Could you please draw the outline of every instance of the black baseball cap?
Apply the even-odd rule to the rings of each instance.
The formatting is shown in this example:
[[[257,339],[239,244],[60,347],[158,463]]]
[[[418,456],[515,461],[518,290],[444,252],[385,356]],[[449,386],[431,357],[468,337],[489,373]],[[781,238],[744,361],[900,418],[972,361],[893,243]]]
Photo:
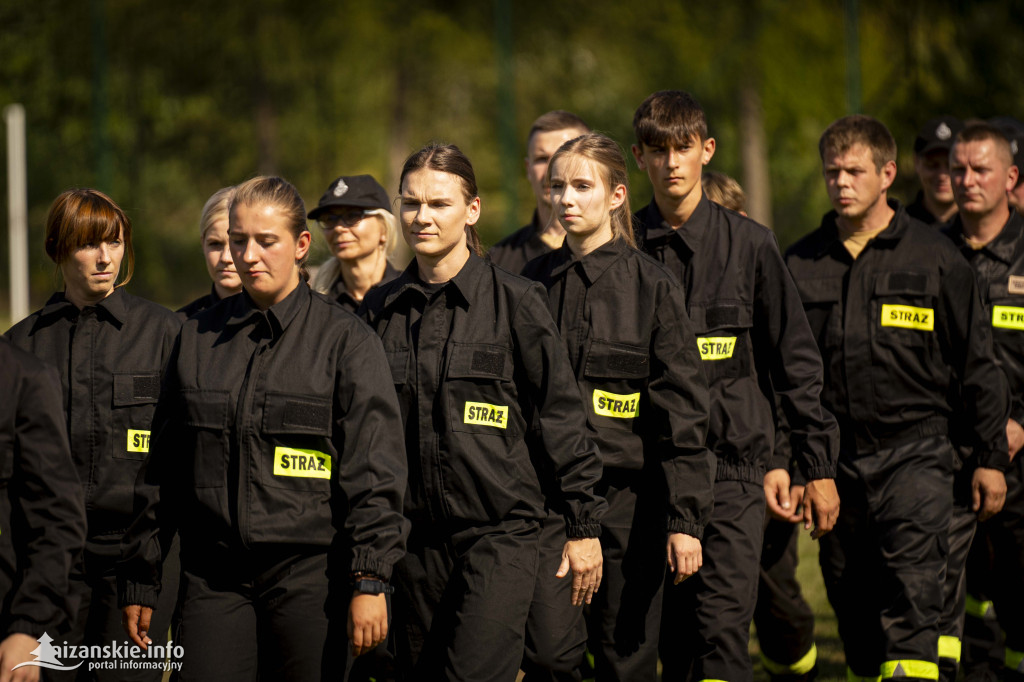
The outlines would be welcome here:
[[[963,127],[962,121],[952,116],[946,115],[931,119],[924,124],[914,142],[914,154],[921,155],[937,150],[943,150],[948,151],[952,146],[955,137]]]
[[[329,208],[337,206],[346,206],[391,211],[390,203],[385,189],[370,175],[359,175],[355,176],[343,176],[334,180],[319,200],[317,207],[309,211],[307,218],[316,219]]]

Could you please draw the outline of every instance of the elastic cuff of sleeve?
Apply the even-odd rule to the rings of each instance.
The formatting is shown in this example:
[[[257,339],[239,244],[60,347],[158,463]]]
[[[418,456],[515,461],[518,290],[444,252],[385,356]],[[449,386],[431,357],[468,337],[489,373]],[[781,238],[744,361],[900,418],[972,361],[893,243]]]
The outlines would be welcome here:
[[[118,605],[120,609],[131,605],[138,605],[155,609],[157,605],[160,590],[158,586],[140,584],[129,581],[119,581],[118,600]]]
[[[1023,426],[1024,426],[1024,407],[1019,408],[1014,408],[1011,412],[1010,418]]]
[[[351,573],[368,573],[379,577],[386,581],[390,580],[392,572],[392,564],[380,559],[375,559],[365,556],[357,556],[353,558],[351,569]]]
[[[804,477],[804,485],[810,481],[820,479],[834,479],[836,475],[836,471],[834,467],[820,466],[814,466],[803,471]]]
[[[1008,454],[1005,450],[998,450],[984,451],[980,449],[976,451],[977,463],[979,467],[994,469],[1004,472],[1008,470],[1011,463]]]
[[[686,519],[669,517],[667,524],[667,529],[668,533],[683,533],[702,541],[703,531],[703,526],[695,522]]]
[[[590,538],[599,538],[601,534],[601,527],[599,523],[595,522],[570,522],[567,517],[566,522],[566,538],[572,540]]]
[[[4,637],[15,633],[27,635],[36,638],[40,636],[45,632],[47,633],[52,632],[56,634],[60,631],[58,623],[45,623],[41,624],[35,621],[23,618],[19,618],[11,622],[6,629]]]

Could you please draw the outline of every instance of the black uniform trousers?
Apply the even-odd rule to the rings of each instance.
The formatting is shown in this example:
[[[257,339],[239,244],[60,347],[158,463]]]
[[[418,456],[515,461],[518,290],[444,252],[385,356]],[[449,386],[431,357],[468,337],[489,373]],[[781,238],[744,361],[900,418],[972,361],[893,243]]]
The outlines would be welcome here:
[[[70,579],[71,601],[79,604],[72,629],[65,638],[69,645],[90,645],[110,646],[113,642],[122,643],[127,640],[118,603],[116,575],[116,564],[120,556],[120,537],[109,536],[88,539],[83,556],[83,564],[73,571]],[[166,645],[178,594],[180,569],[177,538],[174,539],[163,566],[163,589],[157,607],[154,611],[148,636],[157,647]],[[86,663],[73,672],[43,669],[43,679],[63,682],[71,679],[105,682],[160,682],[164,673],[160,670],[145,669],[107,670],[103,669],[89,670]]]
[[[350,591],[345,572],[329,569],[327,552],[313,548],[304,553],[296,553],[294,548],[267,547],[248,550],[207,549],[192,553],[187,546],[183,550],[181,622],[177,642],[184,650],[180,682],[277,680],[299,682],[343,679],[351,657],[346,631]],[[328,574],[342,574],[329,586]]]
[[[670,577],[666,587],[659,649],[663,667],[662,679],[666,682],[716,680],[732,682],[749,682],[754,678],[748,650],[750,625],[755,608],[765,509],[764,491],[761,484],[742,481],[722,480],[715,483],[713,512],[703,537],[703,567],[692,577],[678,585],[672,585]]]
[[[938,625],[942,610],[942,585],[948,554],[948,536],[952,507],[952,472],[954,453],[947,437],[939,434],[860,456],[840,456],[837,483],[843,507],[834,531],[822,538],[819,556],[828,597],[835,612],[849,670],[853,677],[890,679],[899,675],[906,679],[934,680],[938,679]]]
[[[462,680],[508,682],[515,680],[523,657],[527,616],[535,587],[541,525],[535,520],[509,519],[491,526],[454,529],[414,522],[405,557],[394,568],[396,664],[398,678],[405,680]]]
[[[602,583],[587,611],[587,627],[590,652],[594,655],[595,680],[655,680],[657,676],[658,639],[662,613],[663,591],[667,561],[666,548],[666,520],[664,482],[658,485],[656,476],[646,471],[607,468],[595,491],[607,500],[608,509],[601,521],[601,543],[604,563]]]
[[[1024,484],[1024,461],[1019,454],[1006,472],[1007,496],[1002,512],[980,524],[971,552],[967,580],[973,608],[967,609],[962,668],[967,675],[982,668],[994,669],[1005,668],[1005,679],[1024,680]]]
[[[944,682],[955,682],[960,662],[965,618],[967,559],[977,525],[977,514],[971,510],[972,500],[972,480],[975,466],[963,465],[958,456],[955,463],[952,513],[948,538],[949,551],[943,588],[943,609],[939,624],[939,635],[938,646],[940,679]]]
[[[555,575],[561,563],[566,540],[564,517],[556,511],[550,510],[542,526],[537,575],[526,627],[525,651],[521,668],[525,674],[524,682],[578,682],[582,679],[581,666],[586,649],[587,633],[582,608],[571,605],[572,583],[572,572],[559,579]]]
[[[803,597],[796,574],[798,562],[798,542],[801,525],[773,519],[766,514],[764,534],[760,565],[758,590],[754,618],[764,667],[770,676],[799,676],[808,674],[816,665],[816,649],[814,639],[814,615],[810,606]]]

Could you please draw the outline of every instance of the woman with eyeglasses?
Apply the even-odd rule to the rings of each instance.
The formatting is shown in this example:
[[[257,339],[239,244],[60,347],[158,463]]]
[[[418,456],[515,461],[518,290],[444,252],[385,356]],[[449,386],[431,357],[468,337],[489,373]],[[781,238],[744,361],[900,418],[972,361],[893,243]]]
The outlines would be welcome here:
[[[398,231],[398,222],[391,212],[387,194],[383,187],[370,175],[338,177],[322,196],[317,207],[308,213],[308,218],[318,222],[334,257],[322,264],[310,281],[311,288],[337,301],[343,307],[355,313],[369,289],[391,281],[401,273],[387,261],[395,247]]]

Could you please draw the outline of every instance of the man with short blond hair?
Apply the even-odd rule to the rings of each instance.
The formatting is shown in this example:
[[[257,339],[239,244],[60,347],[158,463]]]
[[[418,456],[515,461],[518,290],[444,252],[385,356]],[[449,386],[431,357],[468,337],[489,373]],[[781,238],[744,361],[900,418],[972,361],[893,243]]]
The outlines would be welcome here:
[[[987,317],[991,320],[996,361],[1009,382],[1011,399],[1010,419],[1005,423],[1010,452],[1014,454],[1024,443],[1024,316],[1024,219],[1009,203],[1012,190],[1018,186],[1020,173],[1003,130],[990,124],[976,123],[967,126],[957,137],[950,153],[951,178],[959,214],[946,231],[974,270]],[[994,605],[999,624],[1005,634],[1004,679],[1024,680],[1024,490],[1022,486],[1022,461],[1018,457],[1006,472],[1007,498],[1002,512],[982,525],[984,536],[976,537],[992,549],[982,552],[992,557],[991,572],[981,581],[976,581],[969,573],[968,582],[975,592],[981,583]],[[958,602],[955,636],[963,629],[963,596]],[[955,676],[956,666],[949,662],[949,680]]]

